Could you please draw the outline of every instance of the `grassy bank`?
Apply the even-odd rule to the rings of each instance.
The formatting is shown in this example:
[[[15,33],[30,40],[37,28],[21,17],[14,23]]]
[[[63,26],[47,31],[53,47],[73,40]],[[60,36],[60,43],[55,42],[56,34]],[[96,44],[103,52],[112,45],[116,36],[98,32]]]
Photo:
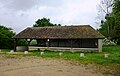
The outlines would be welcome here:
[[[120,46],[103,46],[103,52],[100,53],[96,52],[92,52],[86,53],[88,52],[84,53],[85,56],[84,57],[80,57],[80,53],[82,52],[62,52],[64,53],[60,56],[59,57],[59,52],[55,52],[47,50],[44,50],[44,54],[42,55],[39,53],[41,52],[36,50],[34,51],[27,53],[29,54],[24,55],[24,53],[20,53],[21,55],[26,56],[38,56],[45,57],[58,58],[72,60],[76,60],[81,62],[82,63],[90,63],[105,64],[115,64],[113,63],[118,64],[120,64]],[[2,50],[2,52],[6,53],[10,51],[11,50],[4,50],[6,49]],[[109,57],[107,58],[104,57],[104,54],[109,54]]]
[[[82,63],[86,63],[84,64],[90,63],[105,64],[120,64],[120,46],[103,46],[103,52],[101,53],[96,52],[84,53],[85,56],[84,57],[80,57],[80,52],[63,52],[63,55],[61,56],[59,56],[59,52],[55,52],[46,50],[43,52],[46,52],[42,55],[40,55],[40,52],[36,51],[32,52],[29,54],[28,55],[38,56],[45,57],[59,58],[63,59],[72,60],[80,61]],[[107,58],[104,57],[104,54],[109,54],[109,57]]]

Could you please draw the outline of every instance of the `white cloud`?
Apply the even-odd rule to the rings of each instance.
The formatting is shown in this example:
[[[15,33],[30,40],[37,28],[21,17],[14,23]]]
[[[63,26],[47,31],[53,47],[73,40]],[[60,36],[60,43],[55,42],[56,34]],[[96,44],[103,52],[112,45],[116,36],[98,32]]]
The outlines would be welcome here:
[[[0,1],[3,5],[4,8],[10,9],[14,11],[25,10],[23,11],[28,10],[38,4],[38,0],[0,0]]]
[[[97,11],[96,6],[99,1],[100,0],[49,0],[51,1],[45,0],[0,0],[0,11],[3,11],[1,12],[0,13],[1,17],[0,22],[0,24],[2,24],[13,28],[14,30],[14,31],[18,32],[25,28],[29,26],[32,26],[37,19],[45,17],[50,18],[51,22],[55,23],[59,23],[65,25],[83,24],[89,24],[93,26],[94,28],[98,28],[95,23],[95,18],[97,15]]]

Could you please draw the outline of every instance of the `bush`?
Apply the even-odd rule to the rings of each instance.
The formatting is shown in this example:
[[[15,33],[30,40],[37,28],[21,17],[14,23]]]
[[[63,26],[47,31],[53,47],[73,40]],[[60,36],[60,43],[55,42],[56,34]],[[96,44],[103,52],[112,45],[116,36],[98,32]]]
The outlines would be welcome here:
[[[13,36],[16,34],[12,31],[11,30],[13,29],[9,28],[6,28],[8,27],[2,26],[0,24],[0,48],[3,49],[13,49],[14,47],[14,43]]]

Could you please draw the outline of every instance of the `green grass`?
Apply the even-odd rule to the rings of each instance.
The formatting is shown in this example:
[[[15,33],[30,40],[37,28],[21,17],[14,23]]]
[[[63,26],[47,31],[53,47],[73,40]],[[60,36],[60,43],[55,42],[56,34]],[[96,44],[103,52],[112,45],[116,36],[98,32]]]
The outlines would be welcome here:
[[[102,53],[96,52],[84,53],[85,55],[85,57],[80,57],[80,52],[73,52],[75,53],[71,52],[63,52],[63,55],[61,56],[59,56],[59,52],[47,51],[46,50],[44,55],[40,55],[40,52],[36,51],[32,52],[26,56],[30,55],[28,56],[39,56],[43,57],[58,58],[68,60],[72,60],[79,61],[81,63],[87,64],[91,63],[104,64],[115,64],[113,63],[118,64],[120,64],[120,46],[103,46],[103,52]],[[104,54],[107,54],[105,53],[109,54],[109,57],[108,58],[104,58]]]
[[[3,52],[10,52],[10,50],[8,49],[0,49],[2,53]]]
[[[120,46],[103,46],[103,52],[102,53],[96,52],[83,53],[85,54],[85,57],[80,57],[80,52],[73,52],[75,53],[71,52],[63,52],[63,55],[61,56],[59,56],[59,52],[55,52],[47,50],[45,50],[45,54],[44,55],[40,55],[40,51],[34,50],[36,51],[29,52],[29,54],[24,55],[23,53],[23,56],[38,56],[43,57],[58,58],[68,60],[72,60],[79,61],[81,63],[86,63],[86,64],[90,63],[105,64],[111,64],[115,63],[120,64]],[[110,55],[109,56],[108,58],[104,58],[104,54],[106,53]],[[8,52],[11,50],[2,50],[2,52]]]
[[[103,52],[111,54],[110,55],[109,61],[110,59],[111,61],[111,62],[115,63],[119,63],[120,65],[120,46],[104,46],[103,48]]]

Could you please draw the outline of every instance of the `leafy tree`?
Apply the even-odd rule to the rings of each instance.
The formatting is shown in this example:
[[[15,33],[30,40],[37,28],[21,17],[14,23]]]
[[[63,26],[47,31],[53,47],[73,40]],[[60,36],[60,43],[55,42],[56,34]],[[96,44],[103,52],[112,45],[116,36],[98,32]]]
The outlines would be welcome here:
[[[114,33],[113,31],[114,35],[113,33],[113,39],[117,41],[118,44],[120,44],[120,0],[114,0],[113,10],[112,14],[114,18],[115,23],[114,24]]]
[[[41,18],[43,19],[38,19],[33,26],[34,27],[39,27],[52,26],[62,26],[59,24],[55,24],[51,23],[49,17],[48,19],[46,18]]]
[[[99,31],[108,38],[112,40],[113,40],[119,44],[120,44],[120,0],[114,0],[112,6],[112,12],[108,14],[106,14],[105,19],[106,20],[102,21],[101,28],[100,27]]]
[[[0,25],[0,48],[3,49],[3,48],[6,49],[12,49],[14,44],[13,45],[14,41],[12,38],[12,37],[16,34],[12,32],[14,31],[10,31],[13,29],[9,28],[8,28],[4,26]]]
[[[108,13],[105,17],[106,20],[101,22],[101,27],[100,25],[101,28],[99,30],[103,35],[110,39],[111,35],[112,37],[113,32],[115,29],[114,28],[115,22],[114,18],[111,13],[109,15]]]
[[[39,27],[52,26],[61,26],[61,24],[55,24],[51,23],[49,17],[48,19],[46,18],[41,18],[43,19],[38,19],[33,26],[34,27]],[[39,44],[40,46],[41,40],[37,39],[38,46]]]

